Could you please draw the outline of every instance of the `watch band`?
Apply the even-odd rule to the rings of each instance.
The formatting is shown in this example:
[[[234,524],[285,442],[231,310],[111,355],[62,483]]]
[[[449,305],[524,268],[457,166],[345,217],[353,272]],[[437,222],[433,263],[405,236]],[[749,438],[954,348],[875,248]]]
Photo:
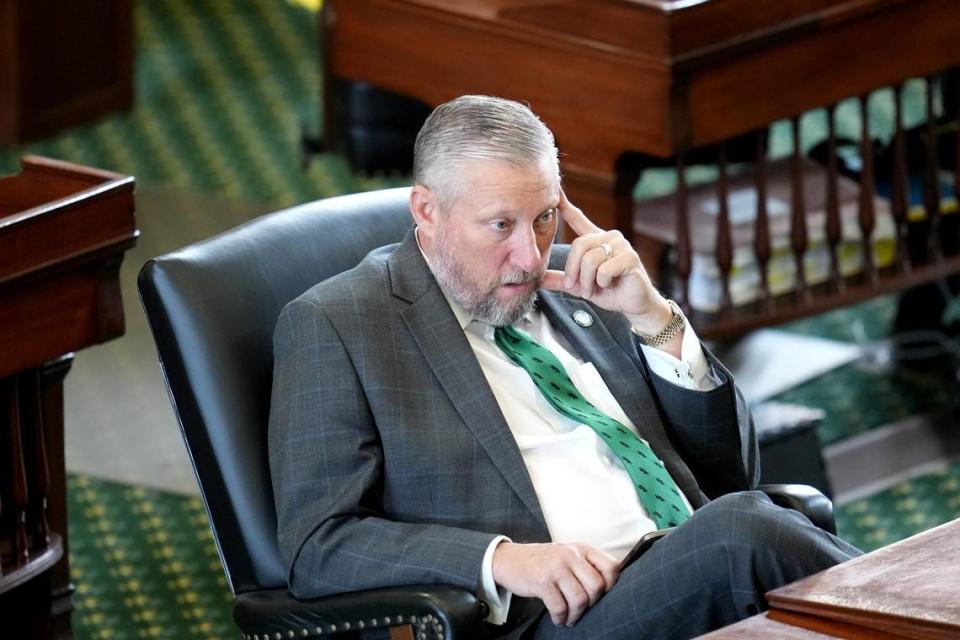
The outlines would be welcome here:
[[[686,319],[676,302],[671,299],[667,299],[667,302],[670,307],[673,314],[671,318],[660,332],[654,335],[642,333],[635,328],[630,329],[644,345],[654,347],[660,347],[669,342],[686,327]]]

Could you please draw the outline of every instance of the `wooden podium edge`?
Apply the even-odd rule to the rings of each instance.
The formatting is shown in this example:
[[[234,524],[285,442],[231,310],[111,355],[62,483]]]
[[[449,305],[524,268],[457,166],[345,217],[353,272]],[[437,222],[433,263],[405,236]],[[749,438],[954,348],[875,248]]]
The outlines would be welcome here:
[[[848,570],[853,566],[873,561],[869,559],[881,552],[885,559],[899,550],[913,548],[922,541],[944,537],[949,541],[951,533],[947,531],[959,521],[955,520],[947,522],[854,559],[798,581],[781,587],[765,594],[772,611],[780,615],[786,612],[795,612],[802,619],[809,617],[871,629],[873,633],[887,633],[899,638],[913,638],[919,640],[956,638],[958,624],[925,618],[912,618],[884,611],[871,610],[811,600],[818,595],[805,592],[803,584],[819,575]]]
[[[101,182],[125,178],[129,176],[111,171],[38,155],[29,154],[21,157],[21,171],[30,168],[36,169],[43,172],[74,177],[81,176],[89,178],[96,182]]]
[[[14,225],[23,223],[48,211],[61,210],[74,207],[94,200],[125,192],[133,192],[135,185],[135,178],[131,176],[120,176],[104,182],[93,183],[90,187],[81,190],[69,195],[0,218],[0,230]]]
[[[136,182],[135,177],[35,155],[29,155],[21,157],[21,172],[2,179],[14,179],[27,173],[61,176],[90,185],[61,197],[0,217],[0,234],[14,233],[18,227],[35,224],[45,224],[44,219],[49,214],[58,216],[69,215],[78,208],[101,202],[109,202],[116,211],[135,210],[134,197]],[[40,261],[14,272],[0,273],[0,290],[4,289],[7,284],[43,273],[48,275],[64,268],[72,268],[77,264],[93,260],[110,251],[125,250],[133,246],[139,237],[134,215],[130,216],[129,224],[122,224],[115,233],[95,244],[76,247],[68,253],[58,256],[54,260]]]
[[[833,605],[813,604],[799,600],[778,599],[770,602],[772,608],[768,612],[773,619],[824,633],[831,633],[830,629],[861,635],[841,635],[840,637],[853,640],[878,638],[929,640],[948,640],[958,638],[955,626],[936,621],[908,619],[897,615],[876,611],[867,612],[857,609]]]
[[[903,640],[904,636],[890,634],[885,632],[824,618],[814,615],[806,615],[784,610],[770,609],[766,614],[768,619],[795,627],[848,640]]]

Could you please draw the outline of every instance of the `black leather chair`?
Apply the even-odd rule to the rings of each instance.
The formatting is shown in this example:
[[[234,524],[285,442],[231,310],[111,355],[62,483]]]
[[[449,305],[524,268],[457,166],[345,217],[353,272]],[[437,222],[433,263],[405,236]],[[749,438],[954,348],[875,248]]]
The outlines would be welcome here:
[[[170,397],[192,460],[229,585],[236,597],[233,617],[245,638],[280,640],[400,625],[412,625],[419,638],[473,638],[481,634],[481,605],[471,592],[441,585],[373,590],[298,602],[287,591],[286,572],[280,560],[266,446],[272,370],[272,333],[281,307],[317,282],[356,265],[371,249],[400,240],[412,222],[407,209],[408,189],[392,189],[323,200],[267,215],[218,236],[148,262],[141,271],[138,283],[141,299],[156,342]],[[832,505],[823,495],[808,487],[785,485],[768,488],[778,502],[802,511],[823,528],[833,529]]]

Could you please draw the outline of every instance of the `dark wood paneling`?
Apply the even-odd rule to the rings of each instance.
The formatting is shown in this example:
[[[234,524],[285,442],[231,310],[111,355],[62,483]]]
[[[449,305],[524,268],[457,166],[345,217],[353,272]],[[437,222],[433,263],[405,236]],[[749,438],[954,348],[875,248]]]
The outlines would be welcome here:
[[[346,78],[363,80],[434,105],[465,93],[486,93],[528,102],[552,129],[568,163],[611,173],[622,150],[670,147],[669,108],[669,73],[663,62],[648,56],[588,46],[576,39],[551,36],[549,31],[518,25],[471,20],[466,16],[443,12],[428,13],[419,3],[354,0],[334,3],[330,63],[333,74]],[[584,126],[584,118],[590,119],[589,136]],[[431,43],[424,47],[410,43]]]
[[[895,3],[890,9],[869,14],[860,20],[825,24],[810,33],[738,56],[714,62],[705,62],[689,72],[679,69],[681,84],[686,87],[684,99],[689,116],[682,138],[675,142],[680,148],[697,147],[717,142],[781,119],[901,81],[906,78],[938,72],[960,62],[960,49],[956,45],[960,27],[960,13],[954,0],[925,0],[908,3]]]
[[[19,142],[92,120],[114,110],[129,108],[133,99],[133,54],[131,0],[7,0],[0,5],[0,56],[0,143]]]
[[[17,5],[12,2],[0,2],[0,143],[10,142],[16,139],[19,128],[20,111],[18,98],[19,90],[18,72],[20,65],[20,55],[17,37]]]

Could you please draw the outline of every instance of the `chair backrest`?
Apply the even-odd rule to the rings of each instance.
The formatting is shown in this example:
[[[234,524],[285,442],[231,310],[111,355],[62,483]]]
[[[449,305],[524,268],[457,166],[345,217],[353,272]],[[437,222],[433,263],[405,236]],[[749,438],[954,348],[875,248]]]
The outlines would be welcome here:
[[[152,330],[171,399],[201,490],[230,587],[235,594],[256,589],[286,587],[286,575],[277,548],[276,521],[266,447],[273,360],[272,337],[277,318],[283,306],[314,284],[356,265],[371,249],[399,241],[412,224],[407,204],[409,189],[401,188],[332,198],[269,214],[215,237],[145,263],[137,280],[142,303]]]

